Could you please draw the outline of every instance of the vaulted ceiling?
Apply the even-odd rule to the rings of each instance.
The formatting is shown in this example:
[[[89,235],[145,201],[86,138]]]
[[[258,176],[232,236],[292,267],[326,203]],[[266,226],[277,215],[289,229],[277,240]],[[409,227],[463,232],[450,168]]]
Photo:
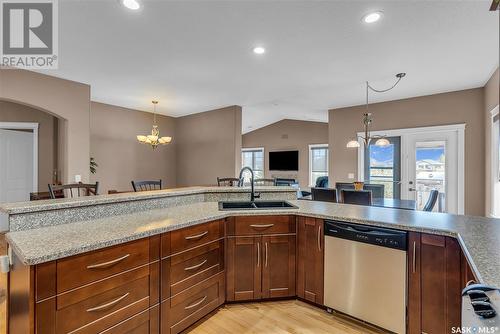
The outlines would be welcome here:
[[[243,133],[285,118],[327,121],[327,109],[362,104],[365,98],[364,83],[368,79],[373,85],[383,87],[392,84],[394,75],[399,72],[407,72],[407,76],[394,91],[371,97],[372,101],[383,101],[483,86],[499,62],[499,12],[488,12],[491,1],[204,1],[178,1],[142,0],[142,9],[136,12],[124,8],[118,0],[59,0],[59,70],[44,73],[90,84],[93,100],[141,110],[151,111],[151,98],[160,99],[159,112],[166,115],[179,116],[234,104],[243,106]],[[381,21],[369,25],[361,21],[362,15],[375,10],[384,12]],[[266,53],[258,56],[251,51],[256,44],[265,47]]]

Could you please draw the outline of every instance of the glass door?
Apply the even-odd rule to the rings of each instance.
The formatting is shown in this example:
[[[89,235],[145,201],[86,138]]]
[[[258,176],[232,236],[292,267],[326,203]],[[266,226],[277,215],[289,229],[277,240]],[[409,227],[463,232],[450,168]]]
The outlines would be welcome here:
[[[375,140],[372,140],[369,146],[365,149],[364,166],[364,182],[370,184],[380,184],[384,185],[384,197],[386,198],[401,199],[401,152],[400,146],[401,144],[401,137],[387,137],[391,145],[383,146],[374,146]]]
[[[408,199],[415,200],[417,210],[422,210],[428,202],[432,190],[437,190],[439,193],[435,204],[432,211],[439,212],[458,213],[459,209],[458,204],[458,164],[458,139],[456,131],[446,131],[442,132],[427,132],[412,134],[407,136],[406,154],[407,166],[407,173],[404,177],[403,198]]]

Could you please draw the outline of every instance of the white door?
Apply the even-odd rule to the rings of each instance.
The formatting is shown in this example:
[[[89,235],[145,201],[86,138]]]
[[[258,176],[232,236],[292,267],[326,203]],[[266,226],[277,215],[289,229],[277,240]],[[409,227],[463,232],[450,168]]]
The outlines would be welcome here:
[[[10,202],[25,201],[29,200],[29,194],[36,189],[34,182],[34,147],[33,132],[26,130],[12,130],[0,129],[0,203]]]
[[[463,139],[459,130],[447,130],[435,131],[430,130],[405,135],[404,161],[402,183],[402,199],[416,200],[417,210],[422,210],[428,199],[431,190],[435,189],[439,191],[438,200],[434,207],[433,211],[459,214],[463,214],[463,169],[463,152],[459,149],[460,145],[459,141]]]

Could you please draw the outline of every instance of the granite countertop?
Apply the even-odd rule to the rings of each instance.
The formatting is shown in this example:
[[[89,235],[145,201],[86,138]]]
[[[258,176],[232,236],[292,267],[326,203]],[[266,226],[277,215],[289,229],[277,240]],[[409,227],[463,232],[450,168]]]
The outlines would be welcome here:
[[[57,199],[0,204],[0,211],[9,214],[18,214],[59,209],[72,208],[86,206],[142,200],[147,200],[159,198],[191,195],[211,193],[233,193],[250,192],[250,187],[227,187],[205,186],[176,188],[152,191],[140,192],[130,192],[104,195]],[[296,192],[298,188],[287,186],[255,186],[256,192]]]
[[[9,233],[5,236],[16,254],[25,265],[33,265],[66,257],[189,226],[237,215],[272,215],[293,214],[321,218],[336,219],[356,223],[388,227],[410,231],[422,232],[457,237],[472,267],[481,282],[500,287],[500,220],[481,217],[463,216],[415,211],[308,201],[290,201],[299,208],[296,209],[219,211],[217,202],[207,202],[122,215],[112,217]]]

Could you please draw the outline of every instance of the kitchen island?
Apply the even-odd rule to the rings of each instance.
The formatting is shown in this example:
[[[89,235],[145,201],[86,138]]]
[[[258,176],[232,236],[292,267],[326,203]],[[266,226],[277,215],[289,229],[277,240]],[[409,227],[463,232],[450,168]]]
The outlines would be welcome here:
[[[301,226],[321,226],[322,219],[327,219],[366,225],[371,225],[409,231],[410,241],[418,242],[418,252],[443,250],[443,255],[450,251],[438,246],[456,243],[459,254],[450,253],[456,257],[463,256],[463,269],[469,268],[475,281],[500,287],[500,248],[498,241],[500,234],[500,221],[486,218],[350,205],[309,201],[291,201],[297,208],[291,209],[220,211],[216,201],[205,201],[205,192],[201,201],[129,212],[122,212],[94,217],[82,215],[80,202],[74,206],[64,203],[47,203],[49,209],[35,212],[43,221],[43,228],[33,220],[34,211],[30,205],[5,208],[3,210],[28,218],[24,222],[20,219],[15,222],[19,228],[7,234],[7,239],[14,252],[19,270],[30,268],[48,268],[59,276],[59,264],[88,255],[148,240],[149,250],[156,242],[164,253],[156,257],[162,260],[162,272],[168,268],[174,269],[172,262],[166,267],[165,261],[185,252],[181,249],[166,249],[167,242],[175,243],[177,233],[196,230],[183,235],[187,240],[191,235],[202,238],[211,234],[210,245],[203,243],[191,249],[186,253],[193,252],[200,247],[210,247],[206,251],[214,256],[225,248],[226,256],[218,254],[220,262],[212,268],[214,275],[206,288],[214,294],[211,300],[212,309],[228,300],[245,300],[258,298],[289,297],[297,296],[321,305],[321,298],[312,300],[307,296],[314,296],[311,292],[304,293],[300,277],[304,265],[301,261]],[[262,243],[274,241],[286,246],[287,252],[287,280],[293,279],[283,291],[284,287],[273,289],[271,281],[267,281],[269,288],[250,293],[244,288],[240,293],[234,275],[238,275],[238,251],[249,250],[251,255],[261,242],[262,237]],[[171,301],[185,292],[180,288],[173,287],[171,299],[160,298],[160,304],[151,303],[151,307],[160,307],[163,318],[167,318],[176,306],[162,307],[167,300]],[[238,244],[248,233],[242,226],[282,226],[274,231],[259,231],[251,234],[252,243]],[[416,262],[415,243],[413,253],[408,250],[409,269],[413,265],[419,270],[424,254]],[[67,210],[65,215],[75,218],[73,222],[62,223],[56,220],[58,210]],[[179,316],[186,326],[199,318],[191,314],[185,317]],[[161,333],[176,332],[185,326],[176,327],[172,324]],[[97,205],[116,205],[112,198],[102,198],[104,202]],[[293,190],[288,189],[288,193],[281,194],[281,199],[288,199]],[[151,267],[158,262],[153,255],[148,262]],[[184,307],[189,307],[204,299],[202,294],[198,299]],[[321,248],[323,237],[318,233],[318,244]],[[265,258],[258,258],[259,263],[268,257],[266,248]],[[295,287],[295,272],[297,266],[297,287]],[[60,297],[59,292],[54,288],[54,296]],[[414,305],[410,295],[409,308]],[[263,270],[259,277],[267,277]],[[75,216],[70,210],[78,210]],[[462,286],[458,284],[458,295]],[[272,195],[276,200],[280,195]],[[295,251],[295,239],[298,245]],[[225,293],[221,293],[226,284]],[[242,267],[240,274],[246,269]]]

